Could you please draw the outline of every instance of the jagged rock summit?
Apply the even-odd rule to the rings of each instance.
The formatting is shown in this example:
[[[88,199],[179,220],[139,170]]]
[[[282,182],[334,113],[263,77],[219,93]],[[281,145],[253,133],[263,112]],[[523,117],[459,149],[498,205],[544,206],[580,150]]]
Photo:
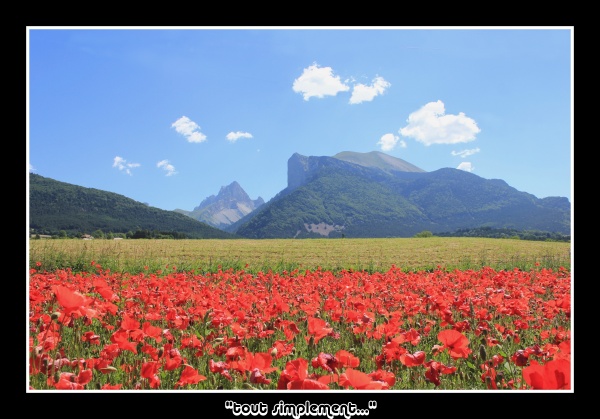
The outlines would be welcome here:
[[[233,181],[231,184],[221,187],[219,192],[216,196],[212,195],[206,198],[192,211],[176,210],[179,212],[218,228],[224,229],[255,210],[264,204],[263,198],[259,197],[253,201],[237,181]]]

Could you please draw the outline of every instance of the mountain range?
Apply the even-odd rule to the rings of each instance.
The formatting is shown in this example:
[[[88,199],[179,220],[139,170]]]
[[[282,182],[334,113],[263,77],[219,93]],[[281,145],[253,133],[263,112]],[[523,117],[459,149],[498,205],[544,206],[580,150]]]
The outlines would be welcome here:
[[[420,232],[445,233],[458,230],[484,228],[545,231],[569,235],[571,228],[571,204],[566,197],[538,198],[531,194],[516,190],[501,179],[485,179],[469,172],[448,168],[428,172],[401,159],[376,151],[365,153],[345,151],[332,156],[304,156],[295,152],[288,160],[287,187],[266,203],[260,196],[253,201],[237,182],[222,186],[218,194],[207,197],[193,210],[164,211],[113,193],[67,184],[30,173],[30,228],[40,232],[61,230],[87,232],[97,230],[117,232],[145,229],[174,232],[177,237],[207,238],[211,237],[280,238],[337,237],[411,237]]]
[[[255,238],[332,237],[410,237],[421,231],[444,232],[468,228],[485,227],[548,231],[570,234],[571,205],[567,197],[551,197],[540,199],[531,194],[519,191],[499,179],[486,179],[462,170],[447,168],[427,172],[403,160],[377,151],[367,153],[344,152],[331,156],[304,156],[296,153],[288,159],[288,186],[260,209],[234,226],[233,232],[242,237]]]

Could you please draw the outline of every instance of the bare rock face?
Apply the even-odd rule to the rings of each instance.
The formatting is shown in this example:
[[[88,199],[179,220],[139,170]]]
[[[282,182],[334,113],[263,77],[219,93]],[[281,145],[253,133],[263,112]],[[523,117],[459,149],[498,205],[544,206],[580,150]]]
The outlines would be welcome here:
[[[288,160],[288,189],[295,189],[305,183],[306,179],[307,172],[308,166],[308,157],[301,155],[298,153],[294,153]]]

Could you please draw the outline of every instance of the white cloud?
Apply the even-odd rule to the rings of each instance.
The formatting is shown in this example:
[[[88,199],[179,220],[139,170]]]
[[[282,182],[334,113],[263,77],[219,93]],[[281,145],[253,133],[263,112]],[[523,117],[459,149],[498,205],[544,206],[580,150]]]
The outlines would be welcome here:
[[[385,93],[383,92],[392,85],[381,77],[376,77],[373,81],[372,85],[368,86],[363,84],[356,84],[353,89],[352,95],[349,102],[351,104],[356,104],[361,103],[365,101],[372,101],[376,96]]]
[[[376,144],[379,145],[382,151],[389,151],[395,148],[400,139],[399,137],[394,135],[395,134],[387,133],[389,134],[384,134]],[[401,143],[401,147],[406,147],[406,144],[403,140]]]
[[[479,148],[475,148],[473,149],[467,149],[459,151],[453,151],[452,150],[451,155],[455,156],[459,156],[462,158],[464,158],[477,153],[481,150]]]
[[[205,141],[207,137],[200,132],[200,126],[185,116],[183,116],[177,120],[171,126],[175,128],[176,131],[186,137],[187,141],[193,143],[200,143]]]
[[[445,110],[444,103],[439,100],[435,102],[428,103],[418,110],[410,114],[407,121],[409,125],[400,129],[399,133],[407,137],[411,137],[427,146],[434,144],[453,144],[472,141],[475,140],[475,135],[481,131],[474,120],[466,116],[462,112],[457,115],[445,114]]]
[[[243,138],[253,138],[253,137],[250,133],[237,131],[239,132],[231,132],[227,134],[226,139],[231,142],[233,143],[237,141],[238,139]]]
[[[29,172],[36,172],[37,170],[34,166],[29,163]]]
[[[340,80],[340,76],[334,76],[333,71],[331,67],[320,67],[315,63],[304,70],[301,76],[294,80],[293,87],[294,92],[303,94],[304,101],[308,101],[312,97],[322,98],[325,96],[333,96],[342,91],[347,91],[351,88]]]
[[[470,172],[474,171],[474,168],[470,162],[461,162],[457,168],[457,169],[465,171]]]
[[[118,170],[123,171],[128,175],[132,175],[131,169],[135,168],[140,167],[140,163],[127,163],[127,161],[121,157],[120,156],[116,156],[113,161],[113,163],[112,167],[116,167]]]
[[[165,176],[171,176],[177,173],[174,166],[173,165],[169,163],[169,161],[165,159],[166,160],[159,161],[157,164],[157,168],[161,168],[167,172]]]

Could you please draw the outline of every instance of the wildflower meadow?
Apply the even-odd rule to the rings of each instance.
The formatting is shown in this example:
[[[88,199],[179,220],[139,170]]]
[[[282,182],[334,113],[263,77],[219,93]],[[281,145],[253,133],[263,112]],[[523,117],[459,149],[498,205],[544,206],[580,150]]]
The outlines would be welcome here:
[[[383,271],[317,269],[247,272],[243,269],[218,269],[211,273],[193,269],[184,272],[172,264],[153,271],[147,267],[140,272],[114,271],[90,260],[87,270],[45,269],[44,263],[34,261],[29,273],[28,390],[432,390],[495,390],[516,391],[539,390],[571,390],[571,272],[565,268],[546,268],[537,264],[528,269],[497,269],[486,266],[476,269],[450,269],[439,266],[434,269],[410,271],[393,266]]]

